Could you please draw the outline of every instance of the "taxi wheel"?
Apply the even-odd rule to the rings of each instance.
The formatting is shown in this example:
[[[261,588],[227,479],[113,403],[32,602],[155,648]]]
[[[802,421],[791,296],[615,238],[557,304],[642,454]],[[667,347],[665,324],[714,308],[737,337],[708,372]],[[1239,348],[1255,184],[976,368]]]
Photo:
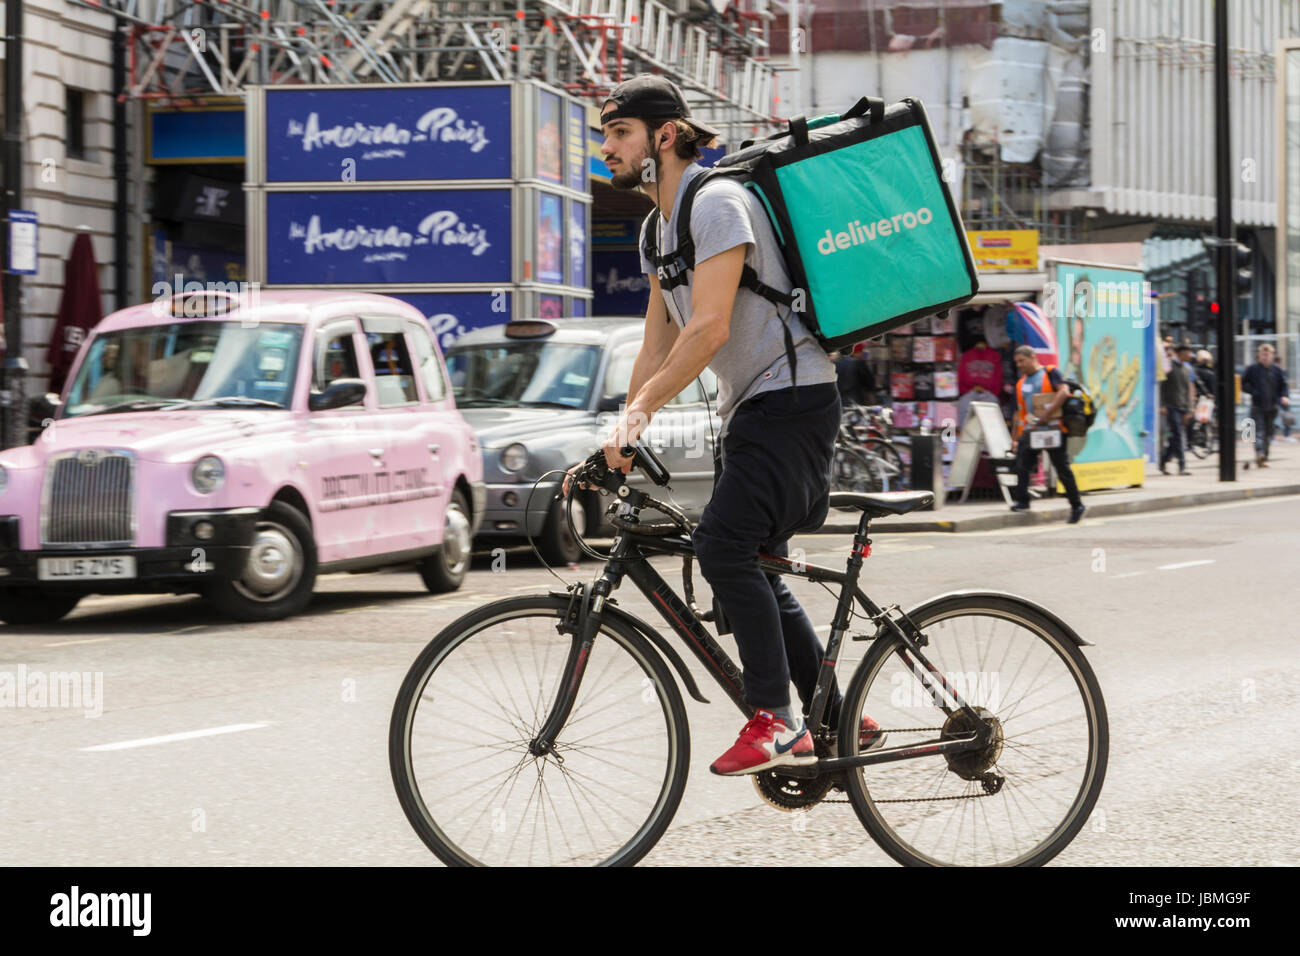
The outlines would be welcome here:
[[[206,598],[222,612],[240,621],[265,621],[278,620],[300,612],[310,603],[316,575],[317,555],[310,524],[298,510],[283,502],[274,501],[258,520],[248,559],[239,578],[228,580],[216,580],[207,585]]]
[[[565,515],[566,506],[564,500],[554,502],[537,544],[543,558],[549,565],[565,565],[577,563],[583,554],[578,544],[569,530]],[[587,510],[580,496],[573,501],[573,526],[580,536],[586,536],[586,523]]]
[[[420,561],[418,569],[426,588],[434,594],[457,590],[463,582],[470,565],[472,544],[470,510],[462,491],[456,490],[448,503],[444,518],[443,542],[438,552]]]
[[[52,623],[59,620],[72,611],[83,595],[76,593],[52,592],[37,588],[12,588],[0,591],[0,620],[11,625],[27,625]]]

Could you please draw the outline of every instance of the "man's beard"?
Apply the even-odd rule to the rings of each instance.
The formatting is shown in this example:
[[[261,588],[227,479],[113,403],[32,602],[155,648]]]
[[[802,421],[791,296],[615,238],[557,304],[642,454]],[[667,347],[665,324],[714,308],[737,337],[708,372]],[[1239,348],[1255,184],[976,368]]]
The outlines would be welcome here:
[[[611,173],[611,186],[616,189],[623,190],[631,190],[643,185],[642,172],[647,167],[645,162],[651,158],[647,149],[634,167],[625,168],[616,173]]]

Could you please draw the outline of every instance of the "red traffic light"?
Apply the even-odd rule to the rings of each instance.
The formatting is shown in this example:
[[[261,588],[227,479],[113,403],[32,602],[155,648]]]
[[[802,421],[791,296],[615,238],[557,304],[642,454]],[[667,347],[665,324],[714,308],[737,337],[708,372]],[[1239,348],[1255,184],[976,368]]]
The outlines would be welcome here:
[[[1210,302],[1210,312],[1217,315],[1220,310],[1219,304],[1216,302]]]

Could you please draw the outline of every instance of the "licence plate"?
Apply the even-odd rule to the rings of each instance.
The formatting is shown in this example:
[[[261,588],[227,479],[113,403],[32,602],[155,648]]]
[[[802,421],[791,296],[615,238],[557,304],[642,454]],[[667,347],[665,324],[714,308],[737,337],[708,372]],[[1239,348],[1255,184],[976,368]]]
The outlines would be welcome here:
[[[1058,448],[1061,444],[1061,431],[1054,429],[1033,430],[1030,435],[1031,441],[1031,448],[1036,449],[1041,449]]]
[[[38,559],[38,580],[49,581],[103,579],[128,579],[136,577],[136,565],[134,556],[63,557]]]

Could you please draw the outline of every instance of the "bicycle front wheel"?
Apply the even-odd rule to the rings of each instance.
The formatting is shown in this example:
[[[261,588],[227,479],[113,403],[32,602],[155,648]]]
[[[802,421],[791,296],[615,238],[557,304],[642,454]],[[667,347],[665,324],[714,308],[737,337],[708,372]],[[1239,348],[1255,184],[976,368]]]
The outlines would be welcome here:
[[[563,680],[573,634],[558,630],[569,602],[554,596],[528,596],[494,602],[448,625],[420,654],[401,687],[390,724],[389,757],[395,788],[408,820],[431,851],[448,865],[631,865],[650,850],[668,827],[684,789],[690,757],[686,710],[671,672],[647,640],[623,622],[605,617],[597,634],[571,715],[555,740],[554,754],[534,755],[528,747],[548,716]]]
[[[995,731],[990,745],[980,750],[905,759],[846,771],[847,790],[856,813],[875,841],[895,859],[907,865],[1042,865],[1062,850],[1085,824],[1103,785],[1108,753],[1108,726],[1103,700],[1093,672],[1076,644],[1054,619],[1024,602],[988,595],[956,595],[931,601],[909,615],[929,641],[922,649],[927,659]],[[878,639],[860,664],[846,692],[839,731],[841,756],[858,753],[860,720],[869,715],[888,733],[889,748],[959,736],[974,729],[961,709],[945,715],[903,659],[901,642],[889,635]]]

